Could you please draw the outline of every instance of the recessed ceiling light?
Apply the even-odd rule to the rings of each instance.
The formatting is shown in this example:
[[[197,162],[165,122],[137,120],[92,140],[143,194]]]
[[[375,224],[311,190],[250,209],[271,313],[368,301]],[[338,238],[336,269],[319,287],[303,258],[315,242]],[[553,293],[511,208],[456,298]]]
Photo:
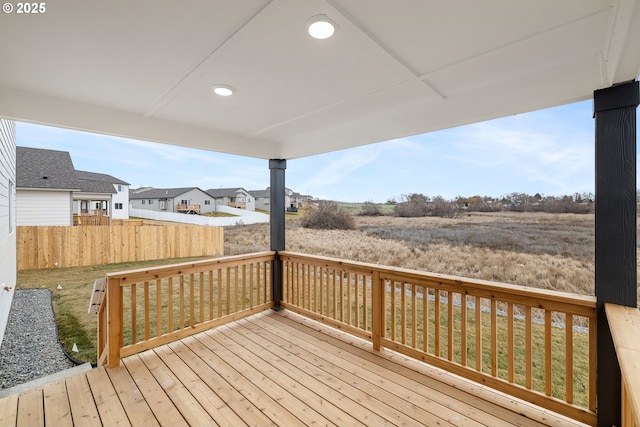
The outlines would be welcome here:
[[[307,20],[307,29],[310,35],[314,38],[322,40],[329,38],[334,34],[336,28],[336,24],[332,21],[325,15],[317,15]]]
[[[220,96],[225,97],[231,96],[235,91],[231,86],[225,85],[217,84],[212,86],[212,89],[214,93]]]

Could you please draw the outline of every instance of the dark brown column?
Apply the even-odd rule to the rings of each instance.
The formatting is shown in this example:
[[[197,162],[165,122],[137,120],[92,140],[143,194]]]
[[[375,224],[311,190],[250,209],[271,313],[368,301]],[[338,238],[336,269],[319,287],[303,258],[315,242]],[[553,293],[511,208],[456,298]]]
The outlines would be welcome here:
[[[634,81],[594,91],[596,208],[595,237],[595,289],[597,301],[597,395],[598,427],[621,425],[621,380],[619,367],[604,309],[605,302],[637,307],[636,226],[636,111],[640,98],[638,82]]]

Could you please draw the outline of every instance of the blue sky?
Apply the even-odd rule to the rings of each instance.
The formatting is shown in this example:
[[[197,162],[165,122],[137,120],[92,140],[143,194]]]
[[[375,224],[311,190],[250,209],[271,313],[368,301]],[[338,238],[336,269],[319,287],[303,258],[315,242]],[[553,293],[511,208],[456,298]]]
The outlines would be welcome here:
[[[321,198],[350,202],[374,201],[381,202],[415,192],[431,196],[439,195],[446,197],[482,195],[497,197],[514,192],[553,195],[594,192],[594,124],[591,100],[561,107],[410,137],[294,160],[287,161],[286,185],[295,191]],[[268,161],[238,156],[23,123],[17,123],[17,145],[69,151],[76,169],[110,174],[135,186],[216,188],[225,187],[243,187],[248,190],[263,189],[269,185]]]

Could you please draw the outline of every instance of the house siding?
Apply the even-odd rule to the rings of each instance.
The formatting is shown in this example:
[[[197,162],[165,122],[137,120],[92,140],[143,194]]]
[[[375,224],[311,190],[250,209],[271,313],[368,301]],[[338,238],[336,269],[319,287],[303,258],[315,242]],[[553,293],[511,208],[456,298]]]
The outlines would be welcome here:
[[[16,214],[17,225],[21,226],[30,225],[70,226],[73,225],[72,218],[72,192],[68,191],[19,190],[17,193]]]
[[[15,188],[16,176],[16,124],[12,121],[0,119],[0,346],[2,342],[15,289],[16,281],[16,192]]]
[[[117,219],[129,219],[129,185],[119,184],[114,184],[115,189],[117,193],[113,195],[112,202],[112,218]],[[117,203],[122,203],[122,209],[115,209]],[[121,188],[121,190],[118,189]]]
[[[181,200],[186,200],[188,205],[200,205],[201,213],[215,212],[215,200],[205,192],[197,189],[192,189],[172,198],[171,197],[163,198],[155,198],[131,199],[131,207],[137,209],[141,209],[166,212],[177,212],[176,208],[181,202]],[[161,209],[161,200],[165,203],[165,209]],[[210,201],[210,204],[205,204],[206,200]],[[142,203],[144,199],[144,204]]]

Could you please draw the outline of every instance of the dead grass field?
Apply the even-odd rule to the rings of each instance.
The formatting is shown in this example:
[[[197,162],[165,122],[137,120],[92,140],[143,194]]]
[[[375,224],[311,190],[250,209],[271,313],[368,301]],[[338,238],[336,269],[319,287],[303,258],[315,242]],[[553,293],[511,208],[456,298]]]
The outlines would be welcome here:
[[[497,213],[473,213],[455,218],[402,218],[389,216],[373,217],[356,217],[357,228],[353,230],[314,230],[301,228],[295,221],[287,221],[286,246],[288,250],[385,265],[535,287],[590,295],[594,295],[594,215],[501,212]],[[269,249],[269,224],[258,224],[225,229],[225,254],[239,254]]]

